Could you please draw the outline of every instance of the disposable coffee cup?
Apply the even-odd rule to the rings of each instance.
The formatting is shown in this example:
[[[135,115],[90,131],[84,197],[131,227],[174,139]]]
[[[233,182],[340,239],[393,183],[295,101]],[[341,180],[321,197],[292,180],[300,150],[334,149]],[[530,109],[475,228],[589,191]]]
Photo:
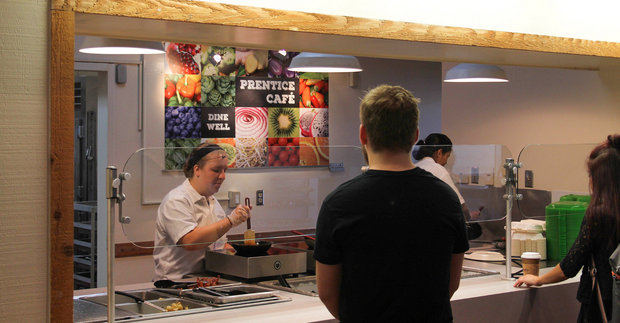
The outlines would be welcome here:
[[[523,273],[525,275],[529,274],[539,276],[540,261],[541,257],[540,253],[536,252],[525,252],[521,254]]]

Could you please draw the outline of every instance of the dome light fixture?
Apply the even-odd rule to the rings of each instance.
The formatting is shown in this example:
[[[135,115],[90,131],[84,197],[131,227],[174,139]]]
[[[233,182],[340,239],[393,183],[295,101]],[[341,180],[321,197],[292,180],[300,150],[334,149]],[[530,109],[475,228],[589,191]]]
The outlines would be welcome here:
[[[478,83],[487,82],[508,82],[508,80],[505,71],[497,66],[493,65],[462,63],[461,63],[448,70],[445,77],[444,82]]]
[[[135,40],[117,39],[97,37],[83,37],[80,45],[79,43],[79,52],[89,54],[106,54],[110,55],[125,54],[161,54],[165,53],[162,42],[147,41]]]
[[[348,55],[325,54],[321,53],[303,52],[293,58],[288,69],[295,72],[320,72],[325,73],[348,72],[360,72],[362,69],[356,57]]]

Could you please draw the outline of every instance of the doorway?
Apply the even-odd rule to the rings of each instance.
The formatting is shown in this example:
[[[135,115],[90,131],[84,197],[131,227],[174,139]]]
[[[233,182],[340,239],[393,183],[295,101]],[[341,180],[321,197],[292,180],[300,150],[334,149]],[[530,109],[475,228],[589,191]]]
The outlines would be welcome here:
[[[107,146],[108,126],[108,75],[113,75],[114,64],[98,63],[84,63],[76,61],[74,71],[75,94],[74,99],[74,247],[74,289],[101,287],[106,285],[106,270],[107,266],[106,251],[106,238],[107,230],[106,225],[105,172],[108,156]]]
[[[97,286],[97,155],[97,103],[99,76],[98,72],[88,71],[75,71],[74,78],[74,193],[74,289],[93,288]]]

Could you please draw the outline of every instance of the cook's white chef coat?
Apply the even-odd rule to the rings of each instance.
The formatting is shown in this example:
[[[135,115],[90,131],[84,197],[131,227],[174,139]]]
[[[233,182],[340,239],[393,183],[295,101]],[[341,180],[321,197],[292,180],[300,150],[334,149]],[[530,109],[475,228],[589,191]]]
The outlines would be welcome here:
[[[204,272],[203,261],[205,254],[205,248],[193,251],[188,251],[179,246],[175,246],[182,237],[198,226],[202,226],[214,223],[226,217],[225,212],[219,203],[213,196],[207,197],[200,195],[191,185],[187,178],[183,183],[172,190],[166,195],[159,206],[156,223],[155,248],[153,252],[155,267],[154,280],[168,279],[172,280],[182,278],[185,274]],[[211,250],[222,249],[228,239],[224,236],[208,246]]]
[[[437,163],[430,157],[424,157],[422,160],[418,161],[415,165],[429,172],[447,184],[454,190],[458,197],[461,205],[465,203],[465,201],[456,187],[448,171],[441,165]]]

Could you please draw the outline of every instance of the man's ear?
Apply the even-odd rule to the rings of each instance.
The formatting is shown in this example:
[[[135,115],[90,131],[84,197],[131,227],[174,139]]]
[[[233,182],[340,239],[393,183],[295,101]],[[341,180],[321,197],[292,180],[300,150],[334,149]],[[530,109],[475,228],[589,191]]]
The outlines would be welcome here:
[[[420,127],[416,128],[416,132],[414,140],[414,146],[415,144],[416,143],[417,143],[419,136],[419,128]]]
[[[366,145],[368,142],[367,134],[366,129],[363,124],[360,125],[359,136],[360,142],[362,145]]]

